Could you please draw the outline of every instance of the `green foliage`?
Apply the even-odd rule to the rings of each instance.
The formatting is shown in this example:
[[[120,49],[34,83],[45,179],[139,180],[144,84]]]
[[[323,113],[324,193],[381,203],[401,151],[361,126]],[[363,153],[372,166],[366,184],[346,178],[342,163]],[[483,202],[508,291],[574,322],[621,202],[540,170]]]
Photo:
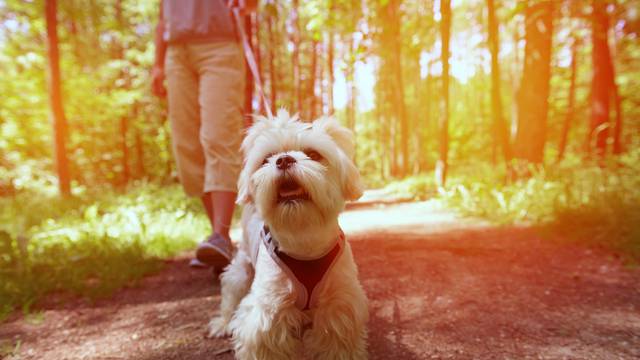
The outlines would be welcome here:
[[[389,185],[387,189],[402,196],[413,194],[413,198],[422,199],[438,194],[441,200],[464,215],[484,218],[503,225],[519,224],[541,226],[564,238],[622,253],[630,259],[640,260],[640,151],[626,155],[604,166],[582,163],[574,159],[546,169],[532,169],[532,176],[506,184],[505,170],[497,171],[489,165],[478,165],[469,168],[453,170],[448,189],[437,192],[432,175],[420,175]]]
[[[128,164],[132,178],[165,179],[170,176],[172,160],[168,140],[164,103],[151,97],[148,73],[153,62],[153,25],[156,21],[158,1],[115,1],[101,0],[87,3],[75,2],[58,2],[58,32],[60,39],[60,61],[65,115],[69,126],[67,146],[74,186],[101,184],[119,185],[124,182],[122,144],[126,143],[130,150]],[[0,1],[0,67],[3,73],[0,86],[0,195],[21,190],[27,174],[19,168],[31,167],[51,173],[53,169],[52,152],[52,131],[49,116],[46,72],[47,56],[45,51],[44,2],[27,3],[15,0]],[[32,180],[41,179],[41,174],[32,171]],[[126,119],[127,131],[123,134],[122,119]]]
[[[0,358],[4,359],[5,357],[9,357],[14,355],[18,353],[20,349],[21,344],[21,340],[18,340],[14,342],[9,340],[0,339]]]
[[[176,186],[163,187],[147,184],[132,189],[126,194],[118,194],[108,190],[66,199],[29,192],[23,192],[14,197],[0,198],[0,314],[5,314],[18,305],[28,306],[46,294],[57,291],[73,293],[91,298],[102,296],[135,280],[161,266],[161,260],[191,247],[204,236],[209,226],[198,202],[193,199],[187,199],[180,188]]]

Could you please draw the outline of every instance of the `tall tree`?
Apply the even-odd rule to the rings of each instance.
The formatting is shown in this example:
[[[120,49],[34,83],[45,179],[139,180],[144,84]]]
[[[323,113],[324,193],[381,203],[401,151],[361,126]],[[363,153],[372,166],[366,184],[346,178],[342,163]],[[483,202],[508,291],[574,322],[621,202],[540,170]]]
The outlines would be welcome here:
[[[271,111],[274,115],[276,113],[277,89],[276,51],[278,44],[276,38],[274,27],[274,23],[277,24],[277,18],[278,14],[277,5],[274,0],[266,2],[265,8],[267,28],[269,46],[267,52],[268,52],[269,64],[268,63],[269,71],[270,99]]]
[[[491,56],[491,98],[493,122],[494,140],[494,144],[499,143],[502,149],[504,159],[507,164],[511,161],[511,153],[508,129],[502,111],[502,103],[500,87],[501,81],[499,62],[499,22],[497,18],[494,0],[487,0],[488,18],[489,45]]]
[[[573,120],[575,111],[575,101],[577,66],[577,60],[579,44],[579,39],[575,34],[572,38],[571,54],[570,75],[570,82],[568,96],[568,102],[560,138],[558,154],[557,160],[559,161],[563,159],[565,153],[568,137]]]
[[[620,100],[616,84],[612,58],[609,46],[608,34],[610,21],[606,8],[610,1],[600,0],[593,0],[591,21],[592,29],[592,61],[593,69],[591,95],[591,119],[587,142],[590,152],[594,152],[599,156],[605,155],[607,150],[607,142],[609,135],[609,130],[612,126],[609,119],[610,115],[611,100],[613,96],[616,113],[613,136],[614,148],[614,153],[621,153],[621,143],[620,138],[622,123]]]
[[[612,75],[610,64],[610,54],[608,44],[608,35],[609,21],[606,8],[607,2],[600,0],[592,0],[592,13],[591,22],[592,28],[591,37],[593,49],[592,52],[592,63],[593,69],[591,95],[591,117],[587,144],[590,152],[594,152],[600,156],[606,154],[607,140],[609,132],[610,92],[610,85],[612,81]]]
[[[622,140],[622,133],[623,123],[621,98],[618,89],[618,87],[615,81],[615,69],[612,65],[612,73],[614,74],[612,77],[612,89],[614,104],[615,109],[616,113],[614,125],[613,144],[613,154],[617,155],[622,153],[623,149]]]
[[[382,94],[381,105],[385,108],[383,112],[385,119],[390,122],[388,128],[390,132],[391,162],[390,167],[392,176],[405,176],[408,170],[409,156],[409,139],[403,75],[403,65],[401,57],[402,52],[401,21],[400,0],[391,0],[379,6],[378,10],[380,25],[380,52],[381,64],[378,75],[379,85]],[[398,155],[403,161],[398,163]]]
[[[392,34],[393,38],[393,65],[395,91],[393,91],[395,106],[399,119],[400,131],[400,138],[402,161],[401,176],[406,176],[409,169],[409,130],[405,98],[405,87],[403,79],[402,47],[401,24],[400,0],[391,0],[390,15],[392,22],[393,30]]]
[[[542,163],[547,133],[548,102],[551,71],[551,49],[553,29],[553,19],[554,1],[549,0],[530,1],[525,10],[525,52],[523,73],[518,96],[518,126],[516,135],[514,157],[533,163]]]
[[[143,131],[140,125],[134,127],[135,133],[134,138],[135,144],[135,148],[137,160],[136,159],[137,169],[137,178],[146,178],[144,156],[144,144],[142,134]],[[136,102],[133,107],[132,118],[137,120],[139,117],[139,106]]]
[[[316,93],[317,83],[319,78],[318,73],[318,65],[319,43],[316,39],[314,39],[310,50],[311,52],[311,56],[310,77],[308,95],[310,98],[309,114],[308,119],[315,119],[318,114],[317,110],[318,104],[318,94]]]
[[[245,92],[244,116],[247,117],[253,113],[253,98],[255,83],[253,74],[247,62],[245,60],[245,85],[244,94]],[[243,20],[244,30],[252,52],[256,55],[256,51],[257,46],[254,45],[253,22],[254,20],[251,14],[247,14]]]
[[[328,114],[333,116],[334,110],[333,87],[335,82],[334,65],[334,46],[335,36],[334,32],[335,22],[335,0],[331,0],[329,7],[328,21],[327,48],[327,61],[328,75],[327,92]]]
[[[349,36],[349,39],[347,43],[347,47],[345,72],[346,92],[347,102],[346,107],[347,121],[347,125],[351,131],[355,133],[356,129],[356,101],[357,91],[355,81],[356,48],[354,36]]]
[[[264,76],[262,47],[261,45],[260,28],[262,24],[261,21],[261,14],[256,12],[256,13],[248,15],[248,17],[252,18],[251,24],[253,37],[252,42],[252,46],[256,61],[258,72],[263,88],[260,90],[264,92],[264,83],[265,76]],[[267,113],[263,108],[264,104],[265,105],[262,99],[262,95],[259,95],[259,100],[257,103],[257,107],[252,111],[255,113]],[[254,87],[253,91],[255,94],[255,81],[253,85]],[[266,97],[266,94],[263,95]]]
[[[435,171],[436,181],[439,186],[444,187],[446,183],[448,168],[448,158],[449,136],[448,130],[449,116],[449,82],[450,78],[449,73],[450,44],[451,22],[451,0],[441,0],[440,5],[441,22],[440,26],[441,34],[441,41],[442,45],[441,50],[442,76],[441,82],[442,86],[440,117],[438,123],[439,155]]]
[[[129,130],[129,121],[127,113],[120,116],[120,136],[121,158],[122,174],[121,185],[124,186],[129,182],[131,175],[130,176],[129,157],[129,149],[127,141],[127,137]],[[115,12],[116,22],[119,29],[125,28],[125,24],[124,22],[122,0],[117,0],[115,4]],[[122,61],[125,59],[125,46],[122,38],[116,46],[116,57]],[[119,76],[124,89],[129,87],[128,81],[124,69],[119,70]]]
[[[59,185],[59,191],[64,195],[69,195],[71,190],[70,181],[69,164],[67,156],[65,143],[67,134],[67,125],[63,106],[61,90],[61,80],[59,62],[58,35],[57,34],[57,4],[56,0],[45,0],[45,11],[47,35],[47,46],[49,62],[49,100],[50,104],[54,136],[54,143],[56,163]]]
[[[293,0],[292,4],[291,17],[292,26],[293,30],[292,37],[293,48],[292,55],[293,79],[294,95],[295,102],[297,109],[296,111],[302,113],[303,111],[302,88],[302,84],[300,58],[300,47],[301,43],[300,34],[300,29],[299,10],[300,12],[299,0]]]

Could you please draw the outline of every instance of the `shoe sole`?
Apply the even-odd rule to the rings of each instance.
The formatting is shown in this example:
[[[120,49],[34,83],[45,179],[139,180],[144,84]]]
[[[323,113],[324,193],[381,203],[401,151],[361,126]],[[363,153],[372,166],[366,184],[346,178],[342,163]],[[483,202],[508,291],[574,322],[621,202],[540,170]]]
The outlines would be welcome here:
[[[195,258],[191,259],[188,266],[194,269],[206,269],[211,268],[209,265],[201,262],[198,259]]]
[[[197,249],[196,254],[196,258],[201,262],[213,267],[219,268],[223,268],[227,266],[230,261],[216,249],[212,247],[202,247]]]

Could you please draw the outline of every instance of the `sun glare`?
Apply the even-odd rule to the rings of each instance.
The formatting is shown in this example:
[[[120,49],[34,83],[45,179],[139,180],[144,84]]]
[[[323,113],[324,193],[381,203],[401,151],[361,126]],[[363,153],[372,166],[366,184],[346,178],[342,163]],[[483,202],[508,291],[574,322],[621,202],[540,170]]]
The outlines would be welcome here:
[[[374,108],[375,104],[375,99],[374,90],[377,79],[375,73],[375,67],[373,61],[371,60],[367,62],[356,62],[355,67],[356,108],[361,112],[365,112]],[[335,109],[343,109],[347,106],[348,98],[348,84],[344,75],[339,69],[345,66],[341,63],[335,66],[336,79],[333,88],[333,98]]]

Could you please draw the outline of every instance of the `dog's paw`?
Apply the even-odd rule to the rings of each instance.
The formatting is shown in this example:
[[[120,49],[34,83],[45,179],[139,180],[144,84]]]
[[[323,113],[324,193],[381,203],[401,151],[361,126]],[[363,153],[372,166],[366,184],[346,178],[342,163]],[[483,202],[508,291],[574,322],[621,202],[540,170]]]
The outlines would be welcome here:
[[[208,337],[211,338],[217,337],[218,338],[229,336],[230,332],[228,328],[228,322],[222,317],[216,317],[211,319],[208,325]]]

